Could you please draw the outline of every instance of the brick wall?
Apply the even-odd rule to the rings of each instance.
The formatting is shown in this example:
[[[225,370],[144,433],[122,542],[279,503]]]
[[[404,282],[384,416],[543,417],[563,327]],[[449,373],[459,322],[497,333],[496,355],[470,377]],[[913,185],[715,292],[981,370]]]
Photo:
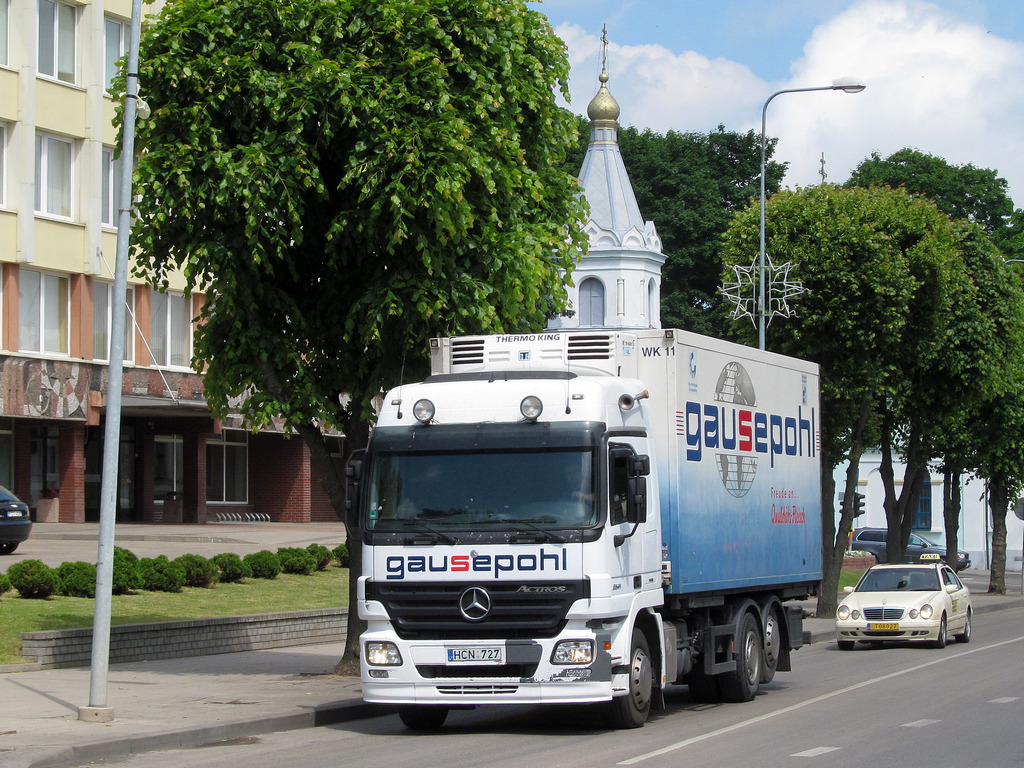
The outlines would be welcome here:
[[[332,642],[345,642],[348,610],[344,608],[315,610],[142,624],[115,625],[111,627],[109,659],[110,663],[207,655]],[[27,632],[22,634],[22,656],[35,659],[42,668],[88,666],[91,662],[92,628]]]
[[[250,461],[249,496],[255,512],[268,514],[273,522],[303,523],[310,522],[310,495],[311,479],[309,455],[304,442],[298,436],[288,437],[277,434],[263,433],[249,440]]]

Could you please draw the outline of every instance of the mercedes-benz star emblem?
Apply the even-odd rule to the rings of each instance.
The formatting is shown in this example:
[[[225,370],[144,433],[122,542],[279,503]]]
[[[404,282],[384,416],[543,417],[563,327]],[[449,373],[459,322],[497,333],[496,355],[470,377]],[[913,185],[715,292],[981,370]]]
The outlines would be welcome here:
[[[476,622],[484,620],[490,612],[492,606],[490,594],[482,587],[470,587],[463,592],[459,600],[459,609],[461,614],[467,621]]]

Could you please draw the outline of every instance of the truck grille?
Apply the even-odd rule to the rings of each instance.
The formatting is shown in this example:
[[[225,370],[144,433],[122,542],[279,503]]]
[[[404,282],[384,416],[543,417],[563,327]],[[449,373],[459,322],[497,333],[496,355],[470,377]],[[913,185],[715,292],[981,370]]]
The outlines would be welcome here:
[[[568,360],[610,360],[613,356],[613,336],[605,334],[595,335],[573,335],[568,337]]]
[[[404,639],[521,639],[554,637],[564,627],[568,610],[577,599],[589,597],[586,582],[479,584],[490,594],[491,608],[484,620],[472,622],[461,616],[459,604],[460,598],[470,584],[429,583],[403,584],[367,582],[367,599],[380,601],[384,606],[398,635]],[[519,591],[527,586],[531,591]]]

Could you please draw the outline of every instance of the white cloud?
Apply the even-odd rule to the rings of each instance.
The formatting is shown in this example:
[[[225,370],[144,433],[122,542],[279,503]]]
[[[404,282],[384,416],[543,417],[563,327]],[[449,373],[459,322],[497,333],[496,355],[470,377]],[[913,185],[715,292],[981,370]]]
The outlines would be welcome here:
[[[802,57],[791,64],[791,77],[783,82],[767,83],[744,65],[721,58],[711,59],[695,51],[676,53],[660,45],[620,46],[611,42],[608,55],[609,87],[622,108],[620,122],[656,130],[709,131],[722,122],[729,131],[760,130],[761,105],[770,94],[781,89],[828,85],[836,76],[855,75],[869,84],[867,90],[855,96],[837,92],[784,94],[771,102],[767,120],[767,135],[780,138],[776,158],[791,163],[785,182],[789,186],[817,184],[822,152],[829,181],[844,182],[853,168],[874,150],[885,156],[907,145],[946,158],[949,162],[997,169],[1007,181],[1019,207],[1024,207],[1024,160],[1019,149],[1024,110],[1024,44],[1007,40],[936,5],[920,0],[861,0],[817,27],[804,45]],[[572,110],[583,115],[599,84],[601,40],[576,25],[561,25],[556,30],[570,49]]]

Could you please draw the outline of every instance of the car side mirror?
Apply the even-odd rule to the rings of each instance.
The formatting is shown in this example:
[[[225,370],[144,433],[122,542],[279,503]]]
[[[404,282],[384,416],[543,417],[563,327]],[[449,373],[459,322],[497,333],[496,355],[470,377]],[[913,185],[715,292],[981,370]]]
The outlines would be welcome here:
[[[845,586],[843,590],[844,594],[849,594],[854,592],[854,587],[852,586]]]
[[[954,584],[946,584],[945,588],[947,593],[952,594],[958,591],[960,589]]]

